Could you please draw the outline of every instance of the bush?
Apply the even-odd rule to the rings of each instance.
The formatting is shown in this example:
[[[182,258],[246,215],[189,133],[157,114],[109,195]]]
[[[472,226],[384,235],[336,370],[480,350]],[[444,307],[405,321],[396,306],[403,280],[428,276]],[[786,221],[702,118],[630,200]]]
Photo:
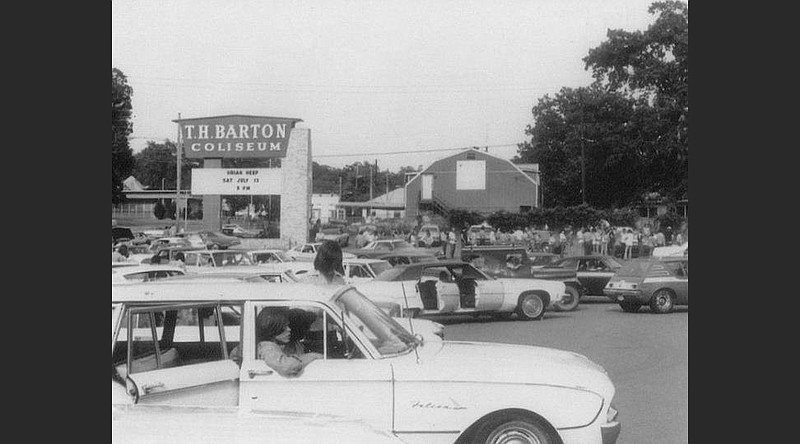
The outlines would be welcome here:
[[[160,200],[158,201],[157,201],[153,209],[153,213],[155,217],[159,220],[160,220],[164,219],[166,210],[164,206]]]

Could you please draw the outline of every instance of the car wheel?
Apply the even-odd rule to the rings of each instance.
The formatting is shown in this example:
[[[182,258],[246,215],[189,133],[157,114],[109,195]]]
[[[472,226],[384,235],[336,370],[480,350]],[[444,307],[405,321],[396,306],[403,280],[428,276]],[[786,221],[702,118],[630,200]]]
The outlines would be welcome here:
[[[566,291],[567,295],[559,302],[553,305],[557,311],[572,311],[576,309],[579,305],[580,293],[575,287],[570,286],[566,286]]]
[[[623,311],[629,313],[633,313],[638,312],[642,304],[634,302],[620,302],[619,304]]]
[[[488,421],[476,431],[475,439],[470,442],[485,444],[497,444],[514,443],[537,444],[553,444],[561,442],[553,431],[546,427],[541,425],[536,421],[518,415],[518,417],[511,419],[500,416],[493,420]]]
[[[527,292],[521,295],[518,301],[517,312],[522,319],[527,320],[537,320],[543,317],[545,309],[545,305],[541,296],[535,293]]]
[[[650,301],[650,307],[653,312],[661,314],[668,313],[672,311],[674,307],[674,300],[673,295],[668,289],[662,289],[655,292],[652,297]]]

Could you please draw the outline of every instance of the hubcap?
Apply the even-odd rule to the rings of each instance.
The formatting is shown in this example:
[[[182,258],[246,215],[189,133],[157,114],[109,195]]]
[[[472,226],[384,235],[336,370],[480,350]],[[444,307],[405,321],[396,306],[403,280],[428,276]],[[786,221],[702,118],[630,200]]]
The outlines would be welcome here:
[[[537,297],[533,296],[534,297],[526,297],[523,302],[522,309],[525,314],[530,317],[536,317],[541,311],[543,309],[541,300]]]
[[[487,442],[494,444],[542,444],[542,442],[532,431],[522,427],[509,425],[500,430],[497,430],[490,438]]]

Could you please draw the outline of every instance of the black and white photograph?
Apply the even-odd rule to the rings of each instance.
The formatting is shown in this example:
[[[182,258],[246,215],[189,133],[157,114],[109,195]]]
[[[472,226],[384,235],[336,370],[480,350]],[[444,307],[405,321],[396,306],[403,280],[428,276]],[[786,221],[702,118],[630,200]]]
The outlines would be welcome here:
[[[112,133],[112,406],[111,443],[680,444],[689,443],[688,231],[689,207],[688,0],[479,0],[403,1],[351,0],[113,0],[111,4]]]

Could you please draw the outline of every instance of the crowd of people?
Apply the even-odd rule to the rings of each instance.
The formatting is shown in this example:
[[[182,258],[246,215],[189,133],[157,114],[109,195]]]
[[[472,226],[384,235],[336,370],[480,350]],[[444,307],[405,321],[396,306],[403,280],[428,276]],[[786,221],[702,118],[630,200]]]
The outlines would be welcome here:
[[[688,230],[686,226],[674,231],[670,225],[657,230],[649,226],[638,228],[612,226],[606,222],[602,221],[594,226],[573,227],[569,226],[559,230],[550,230],[547,225],[540,227],[529,226],[506,231],[486,225],[458,230],[452,227],[444,227],[440,232],[439,239],[443,255],[449,258],[460,256],[459,247],[483,245],[522,245],[532,251],[546,251],[566,256],[597,254],[604,255],[616,255],[624,259],[630,259],[633,255],[640,256],[648,255],[654,248],[669,245],[683,245],[688,239]],[[430,247],[434,244],[432,235],[429,230],[411,231],[403,236],[413,245]]]

